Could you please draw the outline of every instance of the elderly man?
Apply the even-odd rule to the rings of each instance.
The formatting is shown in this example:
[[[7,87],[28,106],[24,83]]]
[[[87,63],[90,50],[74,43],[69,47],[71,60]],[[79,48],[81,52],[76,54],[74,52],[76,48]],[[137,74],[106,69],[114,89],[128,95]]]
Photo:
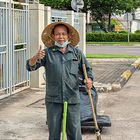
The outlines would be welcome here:
[[[44,65],[47,79],[46,80],[46,93],[45,100],[47,111],[47,117],[49,133],[49,140],[60,140],[61,128],[62,117],[63,111],[63,104],[66,100],[68,102],[67,121],[67,126],[66,131],[68,140],[82,140],[81,132],[80,117],[80,106],[79,83],[79,73],[83,73],[82,67],[82,63],[85,63],[87,71],[88,77],[88,81],[85,86],[90,89],[92,86],[93,76],[92,71],[89,64],[84,56],[79,49],[75,48],[79,41],[79,35],[75,28],[68,24],[63,22],[57,22],[49,25],[45,28],[42,34],[42,40],[46,47],[45,50],[39,49],[36,55],[35,55],[27,61],[27,70],[31,71],[36,70],[40,67]]]

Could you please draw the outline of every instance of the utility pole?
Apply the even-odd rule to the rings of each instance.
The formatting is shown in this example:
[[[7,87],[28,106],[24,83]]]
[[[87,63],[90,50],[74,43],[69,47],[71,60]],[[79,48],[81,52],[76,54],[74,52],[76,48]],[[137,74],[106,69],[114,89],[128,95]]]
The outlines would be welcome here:
[[[130,28],[129,29],[130,24],[129,17],[128,12],[126,16],[127,16],[127,25],[128,37],[128,42],[130,42],[130,30],[129,32]]]

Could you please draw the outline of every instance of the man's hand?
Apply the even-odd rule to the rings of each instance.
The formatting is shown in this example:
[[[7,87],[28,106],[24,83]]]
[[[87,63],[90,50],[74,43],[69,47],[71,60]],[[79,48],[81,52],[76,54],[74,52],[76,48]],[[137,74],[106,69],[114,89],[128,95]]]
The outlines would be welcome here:
[[[37,59],[43,59],[45,55],[45,51],[43,49],[42,51],[42,46],[40,44],[40,47],[36,55]]]
[[[87,89],[91,89],[92,87],[92,81],[89,77],[86,82],[85,78],[84,81],[85,85],[86,84]]]
[[[36,55],[31,58],[30,57],[29,64],[31,66],[35,65],[38,59],[43,59],[45,55],[45,51],[43,49],[42,51],[42,46],[40,44],[40,47]]]

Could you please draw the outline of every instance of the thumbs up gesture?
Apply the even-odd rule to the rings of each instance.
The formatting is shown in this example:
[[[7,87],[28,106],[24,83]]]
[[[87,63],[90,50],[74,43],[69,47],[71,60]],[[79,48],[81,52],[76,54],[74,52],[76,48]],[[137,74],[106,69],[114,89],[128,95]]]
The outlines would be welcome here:
[[[40,44],[40,47],[36,55],[37,57],[37,59],[43,59],[45,55],[45,51],[43,49],[42,51],[42,46]]]

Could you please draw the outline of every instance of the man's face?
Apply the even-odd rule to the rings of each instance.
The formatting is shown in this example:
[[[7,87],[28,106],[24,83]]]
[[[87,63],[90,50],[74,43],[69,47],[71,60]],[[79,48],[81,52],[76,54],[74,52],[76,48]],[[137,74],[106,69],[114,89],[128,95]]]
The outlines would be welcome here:
[[[57,26],[54,30],[54,32],[53,39],[58,42],[58,43],[62,45],[63,43],[69,39],[69,37],[67,29],[65,26],[59,25],[61,26]]]

